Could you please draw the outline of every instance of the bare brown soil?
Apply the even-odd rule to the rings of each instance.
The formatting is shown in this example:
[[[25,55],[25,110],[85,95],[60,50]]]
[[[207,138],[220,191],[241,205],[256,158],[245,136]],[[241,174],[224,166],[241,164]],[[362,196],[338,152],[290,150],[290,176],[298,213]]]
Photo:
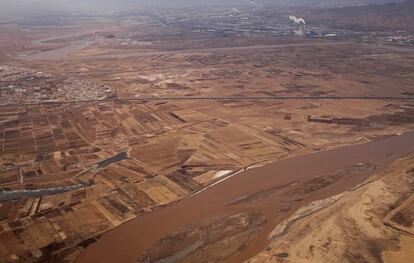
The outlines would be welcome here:
[[[412,224],[413,220],[411,213],[413,205],[414,178],[408,171],[412,169],[414,156],[412,153],[395,162],[385,170],[376,172],[367,182],[360,186],[349,190],[339,195],[315,202],[302,208],[296,213],[278,225],[269,236],[269,246],[247,262],[252,263],[282,262],[291,263],[301,262],[320,263],[336,262],[340,256],[342,262],[348,263],[357,262],[367,262],[371,263],[382,262],[389,263],[393,262],[404,263],[411,262],[414,255],[412,247],[414,241]]]
[[[182,247],[164,248],[169,252],[161,256],[155,253],[159,240],[172,234],[181,228],[192,225],[198,225],[197,229],[204,225],[207,218],[235,214],[250,211],[262,211],[268,220],[255,237],[245,245],[242,253],[238,254],[229,249],[229,253],[222,260],[228,262],[239,262],[253,256],[267,245],[267,237],[273,227],[300,206],[313,200],[322,199],[342,192],[363,182],[373,171],[370,167],[375,166],[377,171],[384,168],[397,158],[401,157],[414,150],[408,143],[414,138],[412,133],[405,135],[360,145],[322,152],[280,161],[273,164],[244,172],[230,179],[193,197],[185,199],[169,206],[144,215],[120,226],[102,236],[100,240],[88,247],[84,253],[78,258],[77,262],[89,262],[94,259],[103,262],[135,262],[142,255],[151,255],[158,258],[167,258],[183,251]],[[199,248],[193,248],[191,253],[197,253],[203,248],[201,244]],[[326,177],[333,178],[329,184],[324,181]],[[308,186],[317,184],[321,186],[314,188]],[[360,164],[361,169],[355,169]]]
[[[240,14],[249,17],[241,26],[239,16],[223,16],[222,11],[195,12],[188,10],[187,19],[199,21],[195,24],[185,20],[180,12],[169,11],[156,15],[138,14],[131,17],[122,15],[103,19],[94,17],[67,17],[54,25],[54,18],[45,24],[8,22],[0,24],[0,58],[1,62],[0,103],[18,102],[12,105],[0,107],[0,189],[8,191],[29,191],[80,184],[89,186],[58,194],[14,199],[0,203],[0,262],[74,261],[87,248],[80,260],[94,255],[103,260],[113,257],[134,261],[143,256],[149,260],[197,255],[210,260],[220,250],[220,260],[239,262],[262,250],[268,243],[267,236],[278,222],[292,214],[302,205],[353,187],[409,149],[409,144],[384,145],[373,150],[343,150],[318,154],[322,151],[379,140],[392,135],[404,134],[414,129],[413,102],[408,100],[300,100],[198,100],[138,100],[144,97],[191,97],[348,96],[387,96],[412,98],[414,52],[407,48],[380,47],[353,42],[346,34],[341,41],[329,38],[301,38],[284,34],[292,31],[285,15],[265,10],[264,16],[253,13]],[[409,231],[413,207],[402,199],[388,219],[388,224]],[[250,32],[258,23],[276,24],[275,32]],[[99,166],[121,152],[127,152],[130,159]],[[212,229],[225,233],[219,249],[214,246],[221,234],[207,233]],[[108,95],[138,101],[104,100]],[[171,246],[178,236],[183,238],[183,246]],[[270,166],[243,172],[246,168],[255,168],[289,158]],[[228,237],[240,230],[240,239]],[[188,246],[195,239],[204,245]],[[251,33],[239,34],[240,26]],[[286,251],[279,251],[280,257],[286,259]],[[216,33],[204,29],[217,26]],[[97,99],[80,103],[72,100]],[[53,104],[43,103],[49,100],[59,101]],[[205,27],[196,32],[193,26]]]

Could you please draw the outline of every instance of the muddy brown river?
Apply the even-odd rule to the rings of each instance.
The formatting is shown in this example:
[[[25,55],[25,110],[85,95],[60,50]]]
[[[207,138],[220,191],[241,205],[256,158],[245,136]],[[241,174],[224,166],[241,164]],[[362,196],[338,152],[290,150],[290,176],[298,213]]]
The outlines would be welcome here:
[[[352,188],[363,182],[371,175],[383,169],[396,160],[414,151],[414,131],[404,135],[386,138],[368,143],[334,149],[278,161],[265,166],[245,171],[227,180],[192,197],[143,215],[120,226],[104,234],[99,240],[88,247],[75,262],[81,263],[92,262],[136,262],[139,257],[159,239],[189,225],[196,225],[210,218],[223,216],[248,211],[259,211],[265,214],[267,221],[260,231],[245,246],[242,251],[227,258],[224,262],[241,262],[253,256],[264,249],[267,245],[267,238],[269,234],[277,224],[290,215],[301,206],[315,200],[325,198]]]

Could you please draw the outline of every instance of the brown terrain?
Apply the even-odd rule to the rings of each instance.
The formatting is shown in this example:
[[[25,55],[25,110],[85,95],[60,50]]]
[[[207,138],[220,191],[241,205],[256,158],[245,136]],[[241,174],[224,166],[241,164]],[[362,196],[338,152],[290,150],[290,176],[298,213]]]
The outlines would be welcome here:
[[[335,8],[323,10],[312,14],[310,22],[315,23],[327,24],[327,25],[336,27],[363,30],[367,31],[374,30],[406,30],[414,32],[414,18],[412,14],[414,11],[414,0],[407,0],[402,2],[377,5],[357,6],[352,6],[340,8]]]
[[[81,256],[77,262],[88,262],[95,260],[102,262],[134,262],[140,254],[139,262],[166,262],[173,259],[185,262],[210,262],[215,261],[240,262],[254,255],[266,246],[269,233],[275,225],[298,208],[313,200],[323,199],[341,193],[362,183],[368,176],[385,167],[396,159],[414,151],[413,139],[414,133],[364,144],[316,153],[284,160],[243,172],[221,183],[198,194],[167,207],[142,216],[125,224],[106,234],[95,244],[91,245]],[[177,233],[167,235],[177,229]],[[225,217],[226,213],[234,216]],[[196,224],[201,221],[201,225]]]
[[[334,262],[340,255],[343,262],[410,262],[414,256],[412,248],[414,243],[412,227],[413,217],[412,211],[413,173],[413,156],[412,154],[396,162],[384,171],[376,174],[359,187],[347,191],[339,195],[309,205],[302,208],[291,217],[279,224],[269,236],[270,242],[268,248],[247,262]]]
[[[293,31],[284,14],[275,15],[275,35],[252,31],[249,35],[220,31],[223,24],[230,28],[235,17],[227,15],[228,10],[199,13],[187,10],[191,25],[178,13],[171,11],[154,15],[121,16],[77,19],[67,18],[64,23],[4,22],[0,27],[0,262],[337,262],[338,257],[347,262],[409,262],[413,237],[414,90],[414,54],[410,47],[359,43],[350,39],[305,38],[284,34]]]

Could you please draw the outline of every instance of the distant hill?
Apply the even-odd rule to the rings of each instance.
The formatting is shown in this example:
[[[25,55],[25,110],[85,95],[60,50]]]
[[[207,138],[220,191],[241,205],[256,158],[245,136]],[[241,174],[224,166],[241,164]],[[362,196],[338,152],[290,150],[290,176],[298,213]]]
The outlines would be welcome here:
[[[306,6],[319,8],[322,7],[332,7],[355,6],[373,4],[382,4],[392,2],[401,2],[405,0],[211,0],[207,1],[201,0],[154,0],[150,1],[130,0],[124,0],[129,3],[134,4],[133,3],[142,5],[153,6],[183,6],[187,7],[206,6],[264,6]]]
[[[307,21],[312,24],[323,24],[339,28],[358,30],[405,30],[414,32],[414,0],[410,0],[402,3],[393,3],[378,5],[357,6],[353,6],[310,11],[306,16]]]
[[[371,4],[381,4],[389,2],[400,2],[405,0],[207,0],[209,1],[201,0],[74,0],[70,1],[64,0],[0,0],[0,17],[26,16],[59,15],[63,13],[83,13],[90,14],[113,13],[118,11],[127,10],[129,11],[150,8],[150,10],[168,8],[209,7],[213,6],[230,7],[264,8],[269,7],[300,7],[316,9],[325,8],[334,8],[348,6],[355,6]]]
[[[372,4],[382,4],[394,2],[403,2],[406,0],[257,0],[257,2],[262,3],[268,5],[291,6],[307,6],[315,8],[329,8],[351,6],[360,6]]]

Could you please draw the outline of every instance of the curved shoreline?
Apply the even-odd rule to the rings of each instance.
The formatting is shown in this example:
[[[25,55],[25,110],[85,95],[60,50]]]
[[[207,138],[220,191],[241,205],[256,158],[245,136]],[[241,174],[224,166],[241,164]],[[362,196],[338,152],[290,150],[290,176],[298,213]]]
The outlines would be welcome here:
[[[152,244],[161,238],[185,226],[199,223],[209,218],[244,211],[263,211],[268,218],[268,222],[261,231],[246,247],[240,254],[231,256],[226,262],[239,262],[248,258],[261,251],[267,245],[267,236],[273,229],[274,225],[282,220],[301,206],[315,200],[332,196],[351,188],[363,182],[371,175],[386,167],[395,160],[409,153],[414,151],[414,132],[399,136],[395,136],[367,143],[314,153],[279,161],[254,169],[243,172],[231,178],[192,197],[183,199],[171,205],[155,210],[125,223],[103,234],[100,240],[88,247],[78,258],[76,262],[89,262],[93,260],[101,262],[136,262],[138,256],[145,252]],[[267,189],[275,189],[288,183],[300,184],[323,175],[328,175],[340,170],[359,163],[369,163],[378,168],[374,171],[370,170],[354,171],[352,175],[336,182],[331,185],[313,193],[303,195],[303,201],[293,202],[283,198],[283,189],[272,192],[266,194]],[[233,201],[249,195],[253,196],[258,195],[253,201],[234,205],[230,205]],[[276,211],[284,208],[289,201],[289,212],[280,214]]]

